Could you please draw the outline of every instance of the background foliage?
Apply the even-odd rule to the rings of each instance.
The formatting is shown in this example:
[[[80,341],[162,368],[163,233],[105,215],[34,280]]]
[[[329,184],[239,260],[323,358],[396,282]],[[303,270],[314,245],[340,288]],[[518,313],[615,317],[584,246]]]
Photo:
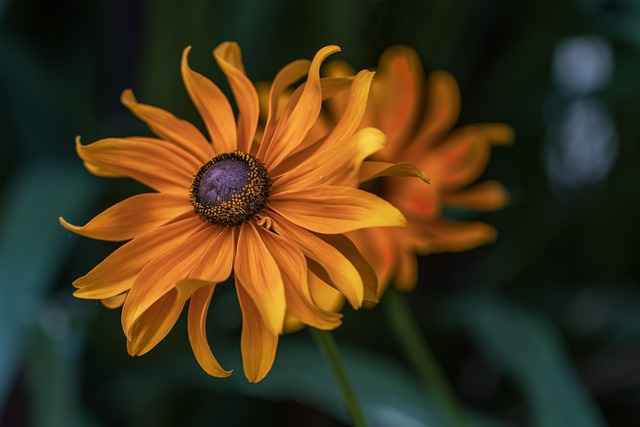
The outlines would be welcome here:
[[[218,293],[209,317],[209,334],[221,361],[237,371],[230,381],[207,378],[192,359],[183,323],[154,351],[140,359],[128,358],[117,312],[72,297],[70,282],[113,249],[113,245],[70,236],[57,225],[58,214],[80,223],[108,205],[141,189],[127,180],[100,180],[85,173],[72,148],[77,133],[86,140],[148,132],[119,105],[120,90],[132,86],[144,102],[158,105],[198,122],[178,76],[180,51],[192,44],[192,66],[224,82],[209,53],[223,39],[241,43],[248,73],[255,80],[269,80],[281,65],[295,58],[311,56],[323,43],[343,45],[342,57],[358,67],[374,67],[383,48],[400,43],[416,46],[428,70],[446,68],[459,79],[463,96],[462,122],[503,121],[516,128],[516,146],[496,150],[486,176],[504,181],[514,197],[510,208],[482,217],[500,230],[499,243],[463,254],[430,256],[421,260],[421,284],[409,298],[423,330],[475,426],[640,426],[640,304],[638,246],[640,159],[640,2],[633,0],[556,0],[306,1],[96,1],[0,0],[0,252],[0,426],[248,426],[342,426],[349,422],[331,378],[307,332],[285,337],[273,372],[257,387],[246,383],[239,370],[239,310],[230,289]],[[336,334],[372,426],[438,426],[444,423],[431,391],[420,383],[402,354],[380,308],[369,312],[346,311],[345,325]]]

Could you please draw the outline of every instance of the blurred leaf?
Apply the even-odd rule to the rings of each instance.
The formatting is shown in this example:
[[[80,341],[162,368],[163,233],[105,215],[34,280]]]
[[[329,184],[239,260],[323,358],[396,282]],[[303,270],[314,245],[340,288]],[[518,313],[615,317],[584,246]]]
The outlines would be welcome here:
[[[491,294],[476,294],[457,298],[449,304],[448,313],[452,321],[465,327],[475,340],[476,344],[497,367],[520,384],[527,398],[532,416],[534,426],[543,427],[571,426],[598,427],[605,425],[599,410],[589,398],[576,376],[566,355],[561,338],[551,323]]]
[[[31,334],[27,361],[27,387],[29,394],[31,425],[35,427],[91,427],[96,425],[95,421],[91,420],[82,408],[77,365],[80,363],[79,356],[84,344],[82,323],[71,326],[71,318],[66,308],[59,305],[51,305],[40,310]]]
[[[345,422],[349,422],[338,388],[321,354],[309,339],[285,337],[280,344],[275,366],[265,380],[258,384],[249,384],[244,378],[241,370],[236,370],[233,376],[227,379],[210,378],[194,366],[194,362],[185,358],[177,359],[172,353],[166,358],[147,361],[137,369],[126,373],[114,383],[109,395],[116,399],[115,405],[134,408],[146,407],[161,396],[173,390],[186,386],[196,386],[226,394],[233,392],[255,397],[262,397],[274,400],[294,400],[313,406]],[[442,419],[426,400],[422,387],[411,375],[389,359],[342,344],[340,350],[345,362],[349,376],[371,426],[442,426]],[[228,350],[237,346],[237,341],[215,343],[222,360],[239,360],[240,353]],[[493,427],[501,425],[476,415],[473,426]]]
[[[37,317],[47,290],[68,255],[74,238],[58,224],[57,217],[63,214],[69,218],[76,219],[92,205],[100,192],[95,180],[90,180],[79,164],[69,165],[63,163],[43,161],[28,164],[15,175],[6,187],[3,216],[0,220],[0,269],[2,276],[0,307],[0,399],[2,403],[15,366],[24,347],[24,339],[27,329]]]

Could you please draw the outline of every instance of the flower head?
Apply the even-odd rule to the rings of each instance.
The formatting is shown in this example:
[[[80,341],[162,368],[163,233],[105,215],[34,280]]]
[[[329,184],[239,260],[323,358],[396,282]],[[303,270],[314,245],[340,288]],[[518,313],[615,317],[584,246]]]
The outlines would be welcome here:
[[[479,221],[453,221],[443,217],[443,208],[448,206],[480,211],[498,210],[508,202],[507,192],[499,182],[491,181],[473,184],[486,169],[492,146],[510,143],[514,137],[511,128],[503,124],[479,124],[466,126],[452,130],[460,111],[460,94],[455,79],[444,71],[433,72],[425,82],[421,63],[415,51],[406,47],[394,47],[384,51],[371,90],[368,108],[362,122],[362,126],[375,126],[386,134],[388,141],[383,149],[375,153],[363,164],[360,175],[361,182],[380,177],[379,194],[400,208],[408,219],[408,226],[402,229],[380,228],[357,231],[350,235],[377,271],[381,293],[392,278],[398,287],[405,290],[413,289],[417,280],[416,253],[421,254],[468,250],[495,240],[497,231],[492,227]],[[406,162],[413,164],[428,176],[430,185],[426,185],[418,180],[398,178],[413,169]],[[330,74],[334,76],[347,76],[353,74],[347,63],[337,62],[330,65]],[[346,98],[339,96],[329,104],[335,116],[339,118],[346,105]]]
[[[320,329],[333,329],[340,324],[341,315],[318,308],[310,293],[309,284],[334,288],[357,309],[367,300],[376,300],[377,278],[346,233],[369,227],[405,225],[403,214],[386,201],[353,185],[364,158],[384,145],[384,135],[376,129],[360,127],[373,74],[365,70],[350,78],[320,78],[319,69],[325,58],[341,49],[332,45],[319,50],[312,61],[300,60],[288,64],[276,76],[268,98],[266,125],[256,138],[259,110],[258,93],[245,73],[238,44],[226,42],[214,49],[214,57],[229,81],[238,109],[237,120],[226,97],[212,81],[191,69],[188,63],[189,47],[183,53],[181,70],[185,85],[209,133],[209,141],[196,127],[163,110],[138,102],[131,91],[124,91],[121,101],[138,117],[144,121],[159,138],[108,138],[89,145],[76,144],[78,154],[90,172],[105,177],[129,176],[157,191],[136,195],[114,205],[82,226],[75,226],[60,218],[61,225],[77,234],[101,240],[128,241],[75,283],[75,297],[100,300],[110,308],[122,307],[122,324],[131,356],[147,353],[169,333],[188,302],[188,335],[196,359],[208,374],[221,377],[231,374],[214,358],[206,336],[206,315],[216,286],[233,276],[243,319],[241,345],[245,375],[251,382],[261,381],[272,366],[287,310],[304,323]],[[347,97],[345,113],[322,139],[309,141],[309,135],[319,118],[323,99],[342,93]],[[306,81],[294,90],[284,108],[276,108],[289,87],[306,76]]]

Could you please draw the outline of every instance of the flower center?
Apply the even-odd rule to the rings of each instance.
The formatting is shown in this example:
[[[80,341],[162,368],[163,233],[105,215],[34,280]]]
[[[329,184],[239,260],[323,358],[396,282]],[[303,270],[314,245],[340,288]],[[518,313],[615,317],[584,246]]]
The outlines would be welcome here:
[[[228,226],[237,225],[251,218],[265,207],[271,184],[270,178],[265,168],[249,154],[239,151],[232,153],[225,153],[217,156],[202,166],[194,178],[191,189],[191,199],[196,212],[203,218],[209,222]]]

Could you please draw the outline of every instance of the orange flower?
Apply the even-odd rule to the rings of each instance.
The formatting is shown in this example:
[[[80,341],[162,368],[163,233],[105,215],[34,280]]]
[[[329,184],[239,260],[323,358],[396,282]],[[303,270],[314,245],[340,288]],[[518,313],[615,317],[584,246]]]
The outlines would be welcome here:
[[[256,134],[259,112],[258,94],[245,73],[238,44],[226,42],[214,49],[214,57],[229,81],[239,112],[237,120],[226,97],[214,83],[188,66],[189,47],[183,53],[181,70],[185,85],[208,131],[211,142],[192,125],[159,108],[139,103],[130,91],[123,92],[122,102],[160,138],[109,138],[87,145],[76,144],[76,150],[89,171],[103,177],[130,177],[158,191],[133,196],[105,210],[83,226],[73,226],[60,217],[61,224],[70,231],[90,238],[114,241],[128,241],[89,272],[74,281],[75,297],[101,300],[108,308],[122,307],[122,323],[130,355],[144,355],[170,332],[188,301],[188,335],[196,360],[209,375],[221,377],[230,375],[214,357],[206,337],[206,315],[216,286],[233,275],[243,318],[241,345],[244,371],[251,383],[262,380],[272,366],[287,310],[304,323],[320,329],[333,329],[340,324],[341,315],[320,309],[310,295],[309,282],[335,288],[356,308],[376,298],[377,278],[346,234],[362,228],[405,225],[404,216],[387,201],[355,187],[356,177],[363,159],[384,145],[384,135],[376,129],[360,127],[373,74],[365,70],[350,78],[320,78],[319,69],[325,58],[341,49],[331,45],[320,50],[312,61],[300,60],[288,64],[276,76],[268,99],[266,124],[258,140]],[[342,92],[346,96],[346,111],[322,140],[302,144],[320,116],[322,100]],[[295,90],[284,108],[277,109],[280,98],[293,83],[306,76],[306,82]]]
[[[362,126],[375,126],[386,134],[388,142],[384,148],[371,156],[362,166],[360,180],[365,181],[383,175],[403,175],[403,162],[411,162],[429,177],[430,185],[414,180],[391,177],[381,179],[379,195],[400,208],[408,219],[408,226],[402,229],[380,228],[363,230],[350,234],[378,274],[380,295],[389,281],[394,280],[397,287],[403,290],[413,290],[417,281],[417,254],[464,251],[495,240],[497,231],[492,227],[479,221],[453,221],[443,217],[443,207],[450,206],[479,211],[490,211],[502,208],[508,201],[507,191],[500,183],[493,181],[472,184],[486,170],[492,145],[509,144],[513,138],[513,130],[505,124],[475,124],[451,130],[458,118],[460,107],[460,94],[455,79],[445,71],[432,72],[425,83],[421,63],[416,52],[408,47],[394,47],[385,51],[381,58]],[[347,100],[343,95],[329,102],[330,111],[338,118],[343,113]],[[338,62],[330,64],[329,74],[333,76],[345,76],[353,74],[348,65]]]

